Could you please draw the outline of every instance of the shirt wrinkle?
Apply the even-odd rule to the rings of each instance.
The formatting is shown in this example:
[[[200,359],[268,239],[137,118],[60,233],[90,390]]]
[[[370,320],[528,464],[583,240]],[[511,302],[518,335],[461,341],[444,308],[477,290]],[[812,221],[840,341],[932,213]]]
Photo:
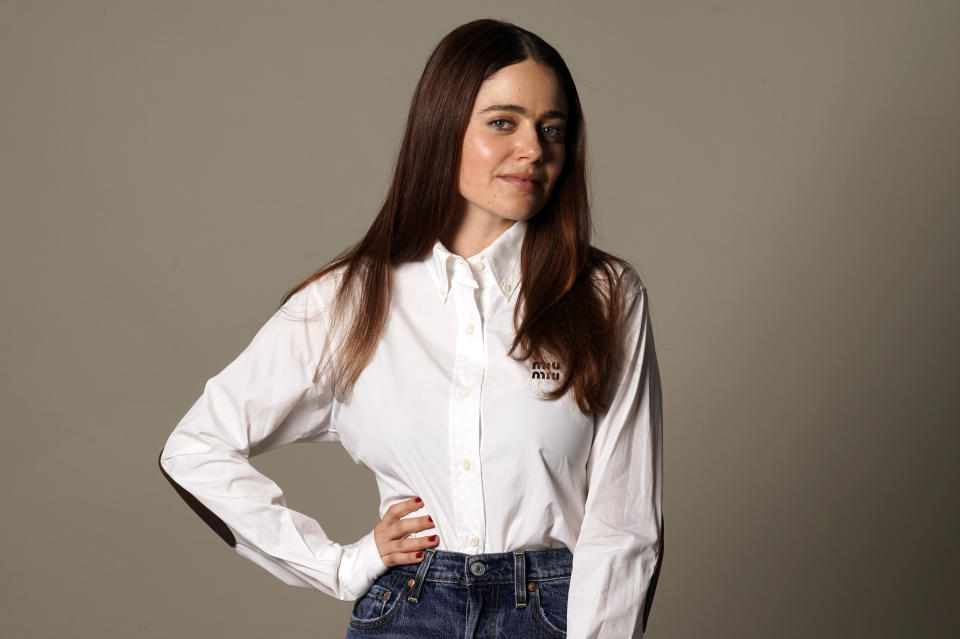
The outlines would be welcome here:
[[[393,504],[420,495],[424,505],[406,518],[432,515],[435,525],[407,537],[439,535],[438,549],[473,555],[528,549],[565,547],[574,552],[566,623],[566,639],[618,639],[643,636],[636,620],[646,619],[662,548],[662,415],[660,379],[648,315],[647,291],[632,267],[619,275],[629,278],[625,355],[610,372],[610,406],[600,415],[582,415],[570,391],[556,402],[539,398],[567,374],[556,362],[517,362],[506,353],[513,338],[521,250],[528,222],[519,220],[468,260],[453,254],[438,240],[420,262],[395,266],[390,312],[380,342],[345,403],[334,398],[327,375],[312,381],[325,341],[330,339],[328,354],[337,352],[328,312],[345,269],[335,269],[292,296],[256,333],[234,360],[208,380],[201,395],[169,435],[159,460],[164,472],[208,510],[207,524],[215,518],[233,533],[236,552],[289,585],[316,589],[343,601],[361,598],[386,569],[371,530],[353,543],[339,544],[323,530],[324,512],[312,517],[287,504],[280,486],[251,466],[250,458],[276,447],[295,442],[338,442],[355,462],[371,470],[379,488],[378,519]],[[320,321],[277,321],[280,313],[303,318],[304,312]]]

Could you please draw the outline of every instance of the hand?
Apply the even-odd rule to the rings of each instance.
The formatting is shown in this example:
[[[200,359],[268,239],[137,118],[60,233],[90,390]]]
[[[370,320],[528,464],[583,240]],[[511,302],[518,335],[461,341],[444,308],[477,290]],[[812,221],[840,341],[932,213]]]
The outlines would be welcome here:
[[[428,515],[403,519],[404,516],[421,508],[423,503],[414,498],[391,505],[373,531],[377,548],[385,565],[390,566],[420,562],[424,558],[415,556],[425,548],[437,545],[439,541],[439,535],[405,538],[408,534],[432,528],[434,524]]]

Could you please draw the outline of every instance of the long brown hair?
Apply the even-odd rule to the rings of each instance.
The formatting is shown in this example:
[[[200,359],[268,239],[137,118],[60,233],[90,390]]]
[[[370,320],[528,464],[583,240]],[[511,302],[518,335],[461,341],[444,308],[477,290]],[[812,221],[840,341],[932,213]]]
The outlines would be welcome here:
[[[365,236],[284,295],[281,306],[310,283],[342,267],[342,277],[329,313],[332,328],[349,326],[330,378],[335,396],[343,402],[373,355],[387,320],[392,288],[391,268],[401,263],[424,258],[458,209],[458,176],[463,139],[478,90],[484,80],[502,68],[530,58],[553,69],[567,96],[566,161],[549,200],[528,222],[521,252],[521,283],[513,318],[516,334],[508,354],[517,361],[556,361],[566,373],[554,389],[540,396],[545,400],[557,400],[572,388],[579,410],[587,415],[607,408],[607,381],[620,356],[627,294],[638,290],[639,279],[628,262],[590,245],[592,227],[586,182],[586,138],[580,102],[572,76],[558,52],[540,37],[505,20],[479,19],[457,27],[441,40],[430,56],[414,92],[391,183],[385,200]],[[316,383],[328,366],[322,358],[313,378]],[[348,320],[346,308],[358,309]]]

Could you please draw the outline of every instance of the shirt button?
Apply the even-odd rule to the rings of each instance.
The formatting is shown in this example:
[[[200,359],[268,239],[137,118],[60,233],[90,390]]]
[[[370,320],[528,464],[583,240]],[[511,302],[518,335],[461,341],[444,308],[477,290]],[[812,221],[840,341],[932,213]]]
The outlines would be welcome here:
[[[478,546],[479,544],[479,538],[476,536],[471,536],[469,539],[469,544],[472,546]]]
[[[511,288],[512,288],[510,284],[506,282],[504,283],[503,284],[503,290],[506,292],[510,292]]]
[[[469,460],[465,459],[463,460],[462,460],[461,464],[464,470],[469,470],[470,466],[470,464]]]
[[[470,264],[471,268],[475,271],[479,271],[483,269],[485,267],[484,266],[483,262],[478,260],[479,261],[471,262]]]
[[[460,394],[460,395],[464,397],[468,396],[471,392],[471,388],[467,386],[461,387]]]
[[[471,324],[466,327],[466,333],[469,335],[473,333],[474,331],[474,326],[475,325]]]
[[[441,287],[439,290],[440,294],[443,295],[446,293],[446,287]]]

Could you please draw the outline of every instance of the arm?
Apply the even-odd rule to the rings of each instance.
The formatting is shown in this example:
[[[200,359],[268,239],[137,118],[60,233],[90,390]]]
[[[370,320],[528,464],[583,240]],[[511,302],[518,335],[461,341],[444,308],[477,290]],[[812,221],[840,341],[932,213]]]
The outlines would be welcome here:
[[[567,639],[640,639],[645,630],[660,568],[663,544],[662,489],[662,418],[660,378],[654,346],[646,290],[636,273],[629,269],[624,275],[630,283],[627,302],[624,364],[616,370],[612,391],[612,402],[606,412],[596,414],[594,436],[587,464],[587,493],[584,518],[574,554],[568,602]]]
[[[317,589],[340,600],[356,600],[388,567],[382,562],[371,531],[354,543],[342,546],[329,538],[316,520],[287,507],[285,496],[277,484],[250,465],[249,458],[291,442],[339,442],[339,434],[331,424],[332,392],[324,376],[317,385],[311,381],[330,325],[315,286],[307,286],[289,299],[259,330],[246,348],[224,369],[206,382],[203,392],[169,436],[158,460],[161,472],[190,507],[235,551],[290,585]]]

